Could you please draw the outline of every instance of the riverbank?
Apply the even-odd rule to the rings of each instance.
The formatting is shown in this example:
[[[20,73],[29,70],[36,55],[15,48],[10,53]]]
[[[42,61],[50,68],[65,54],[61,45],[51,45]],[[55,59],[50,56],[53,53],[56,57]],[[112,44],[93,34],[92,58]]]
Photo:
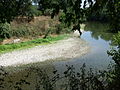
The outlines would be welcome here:
[[[39,38],[31,40],[20,42],[8,44],[2,45],[0,45],[0,54],[7,53],[5,52],[10,52],[15,50],[22,49],[31,48],[35,46],[48,44],[53,43],[59,40],[62,40],[69,37],[71,35],[65,34],[62,35],[50,36],[46,38]]]
[[[0,56],[0,65],[5,66],[12,66],[10,65],[14,66],[24,64],[26,64],[38,62],[42,62],[47,60],[56,59],[68,59],[77,57],[81,56],[85,54],[89,51],[90,48],[87,42],[79,38],[75,37],[72,37],[68,38],[64,40],[57,41],[57,42],[52,44],[44,45],[35,46],[35,47],[23,50],[14,51],[9,53],[3,54]]]

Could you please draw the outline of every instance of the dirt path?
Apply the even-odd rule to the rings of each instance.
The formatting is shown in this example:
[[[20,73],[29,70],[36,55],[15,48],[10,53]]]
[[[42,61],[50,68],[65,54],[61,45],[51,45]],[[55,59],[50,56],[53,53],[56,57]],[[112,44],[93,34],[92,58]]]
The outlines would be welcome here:
[[[66,59],[73,58],[84,55],[85,54],[89,51],[90,47],[89,49],[88,43],[87,43],[83,40],[79,38],[74,37],[70,37],[72,38],[69,38],[65,40],[58,41],[57,43],[46,45],[37,46],[33,48],[25,49],[27,50],[14,51],[9,53],[3,54],[0,56],[0,65],[5,66],[17,65],[24,64],[32,63],[36,62],[40,62],[53,59],[62,58]]]

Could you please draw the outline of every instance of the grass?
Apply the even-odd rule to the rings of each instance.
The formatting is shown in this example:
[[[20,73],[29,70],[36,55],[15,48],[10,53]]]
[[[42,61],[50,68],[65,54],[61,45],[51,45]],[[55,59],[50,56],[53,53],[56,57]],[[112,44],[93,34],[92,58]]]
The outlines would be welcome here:
[[[53,43],[53,42],[64,39],[70,36],[67,34],[63,34],[65,35],[59,35],[54,37],[50,37],[50,36],[45,39],[41,38],[29,41],[25,42],[24,42],[13,44],[0,45],[0,54],[12,51],[20,49],[24,49],[29,48],[40,45]]]

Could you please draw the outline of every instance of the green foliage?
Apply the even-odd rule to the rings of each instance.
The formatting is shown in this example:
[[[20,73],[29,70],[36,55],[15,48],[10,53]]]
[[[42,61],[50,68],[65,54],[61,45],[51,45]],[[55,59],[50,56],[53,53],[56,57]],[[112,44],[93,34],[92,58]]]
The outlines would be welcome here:
[[[36,17],[38,18],[34,19],[34,22],[29,23],[23,22],[25,23],[16,23],[16,21],[12,23],[11,22],[11,27],[12,29],[10,33],[12,36],[13,37],[21,37],[25,38],[23,37],[28,38],[32,37],[34,38],[45,35],[45,37],[51,34],[57,34],[70,33],[71,29],[69,26],[69,28],[64,25],[66,24],[60,23],[62,24],[58,24],[58,20],[46,19],[48,20],[39,20],[42,18],[47,18],[45,17]],[[18,19],[17,21],[19,21]]]
[[[118,90],[119,87],[120,89],[120,81],[119,83],[120,79],[120,31],[118,34],[114,36],[114,39],[113,44],[117,47],[112,48],[109,52],[108,50],[108,54],[111,56],[115,63],[114,67],[112,67],[108,74],[109,78],[108,79],[110,88],[114,88],[113,87],[115,88],[112,90]]]
[[[67,26],[63,23],[59,24],[58,23],[55,27],[55,30],[56,34],[67,33],[69,33],[73,30],[69,27],[65,27]]]
[[[5,23],[6,22],[10,23],[16,16],[21,16],[19,15],[24,16],[28,15],[26,16],[30,16],[29,13],[30,6],[32,5],[32,4],[31,0],[0,0],[0,23]]]
[[[59,15],[61,12],[62,14],[60,17],[60,21],[66,23],[67,26],[70,26],[72,24],[73,26],[77,26],[81,23],[83,23],[86,19],[87,18],[93,16],[94,18],[98,17],[100,20],[100,18],[109,17],[110,21],[110,25],[112,33],[113,32],[118,32],[120,27],[120,23],[119,25],[120,19],[120,1],[118,0],[96,0],[94,5],[92,0],[85,0],[83,8],[82,7],[82,0],[31,0],[10,0],[4,1],[6,0],[1,0],[0,3],[0,12],[1,10],[0,17],[0,23],[4,23],[6,22],[10,23],[15,17],[22,16],[27,16],[28,18],[28,22],[34,18],[34,16],[38,16],[41,15],[41,12],[47,15],[51,14],[52,19],[55,15]],[[39,4],[39,9],[42,11],[38,11],[36,6],[38,5],[32,5],[32,1],[34,1]],[[87,2],[89,5],[89,7],[86,7]],[[80,29],[79,27],[78,30]]]
[[[11,36],[10,31],[11,33],[11,28],[10,24],[6,23],[0,23],[0,38],[4,38],[2,39],[6,38],[10,38]]]
[[[108,12],[110,20],[110,28],[112,32],[116,32],[120,31],[120,1],[118,0],[112,0],[111,2],[111,0],[107,3],[109,3],[107,7],[108,8]]]
[[[104,21],[102,22],[107,21],[109,20],[112,33],[113,32],[118,32],[120,29],[120,1],[118,0],[95,0],[94,4],[92,0],[85,0],[84,2],[83,9],[81,6],[82,0],[51,0],[53,1],[49,0],[40,0],[39,3],[40,9],[44,11],[49,8],[52,10],[53,10],[51,16],[52,18],[60,12],[65,13],[61,15],[63,16],[60,16],[60,21],[64,21],[69,27],[71,24],[78,25],[86,20],[87,17],[87,20],[92,19],[90,20]],[[87,2],[89,5],[89,7],[86,7]]]
[[[17,29],[11,31],[12,36],[15,37],[26,37],[31,36],[29,35],[33,33],[30,33],[30,32],[27,27],[23,26],[20,26],[22,27],[18,27]]]
[[[0,44],[3,40],[3,38],[0,38]]]
[[[64,13],[63,16],[60,17],[60,21],[62,21],[67,24],[66,25],[70,26],[71,24],[76,25],[78,25],[86,20],[86,18],[93,16],[93,18],[96,18],[101,19],[101,18],[105,19],[105,17],[109,17],[110,21],[110,25],[112,33],[113,32],[118,32],[120,27],[120,1],[118,0],[95,0],[95,4],[94,5],[92,0],[85,0],[83,8],[82,7],[82,0],[33,0],[31,1],[32,0],[1,0],[0,3],[0,12],[1,10],[0,17],[0,23],[4,23],[6,22],[10,23],[15,17],[20,16],[26,16],[28,17],[28,21],[32,20],[34,17],[35,16],[41,15],[41,13],[40,11],[36,10],[36,6],[34,5],[33,7],[32,2],[32,1],[35,1],[34,2],[39,4],[39,8],[42,12],[42,13],[51,14],[52,19],[55,15],[59,15],[60,12]],[[87,2],[89,5],[89,7],[86,7]]]
[[[115,65],[110,68],[109,69],[109,70],[106,74],[107,77],[106,77],[108,84],[107,86],[110,87],[107,89],[112,90],[119,90],[120,86],[120,81],[119,83],[120,79],[120,67],[117,65]]]
[[[115,62],[117,65],[117,67],[118,65],[120,69],[120,32],[115,36],[114,37],[114,41],[113,42],[117,47],[112,49],[111,51],[108,51],[108,54],[112,56],[112,58]]]
[[[59,21],[63,23],[65,22],[65,13],[61,12],[59,16]]]
[[[35,16],[41,16],[42,14],[42,13],[39,9],[38,11],[38,6],[37,5],[33,5],[30,7],[31,11],[30,9],[32,15],[33,14]]]
[[[51,16],[52,12],[52,9],[46,9],[45,11],[44,9],[44,13],[42,10],[42,14],[46,16]]]
[[[119,49],[120,45],[120,32],[117,32],[119,33],[115,35],[114,38],[113,44],[115,44]]]
[[[13,23],[12,26],[12,31],[10,32],[13,38],[14,37],[37,37],[45,34],[46,30],[45,29],[45,24],[44,26],[45,22],[43,21],[36,20],[34,24],[24,23],[17,24]]]
[[[95,4],[91,7],[87,9],[86,16],[88,20],[102,21],[103,22],[107,21],[109,24],[110,29],[109,27],[109,29],[110,31],[115,33],[119,31],[120,31],[120,1],[118,0],[96,0]]]
[[[45,1],[47,0],[40,0],[39,3],[40,8],[43,12],[44,11],[49,8],[50,10],[51,8],[52,12],[51,17],[53,18],[54,16],[59,14],[59,12],[65,13],[64,14],[64,15],[60,17],[60,21],[64,20],[62,21],[64,21],[64,24],[65,22],[67,26],[70,26],[71,24],[78,25],[84,21],[85,14],[83,8],[81,8],[81,6],[82,0],[51,0],[53,1],[49,0]],[[92,0],[89,0],[89,2],[92,2]]]

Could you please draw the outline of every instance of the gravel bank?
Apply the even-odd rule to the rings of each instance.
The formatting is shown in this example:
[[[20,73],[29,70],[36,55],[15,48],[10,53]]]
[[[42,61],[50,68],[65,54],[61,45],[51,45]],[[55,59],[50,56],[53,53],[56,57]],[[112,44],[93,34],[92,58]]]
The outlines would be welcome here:
[[[24,64],[32,63],[36,62],[40,62],[52,59],[62,58],[66,59],[73,58],[84,55],[85,54],[89,51],[89,48],[88,43],[87,43],[83,40],[79,38],[74,37],[70,37],[72,38],[69,38],[65,40],[58,41],[57,43],[46,45],[37,46],[33,48],[30,48],[25,50],[15,51],[8,53],[0,55],[0,65],[5,66],[17,65]]]

